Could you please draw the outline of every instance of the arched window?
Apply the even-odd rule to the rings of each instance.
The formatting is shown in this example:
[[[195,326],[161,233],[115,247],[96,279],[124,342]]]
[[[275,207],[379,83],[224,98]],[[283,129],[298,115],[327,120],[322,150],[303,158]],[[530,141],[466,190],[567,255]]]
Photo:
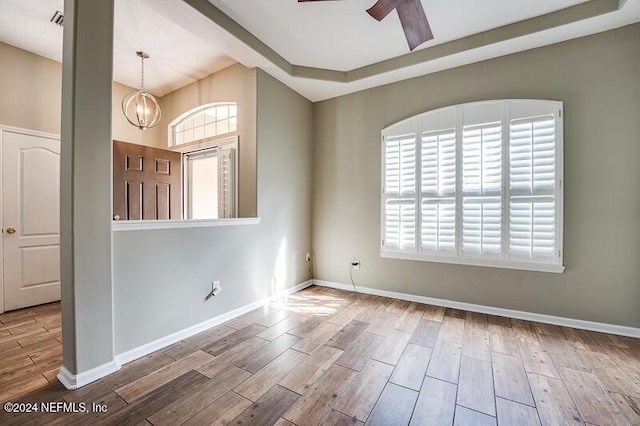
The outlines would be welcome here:
[[[382,129],[382,222],[381,255],[385,257],[553,272],[563,272],[562,251],[562,147],[563,135],[562,102],[539,100],[494,100],[453,106],[427,112]]]
[[[202,105],[185,113],[180,116],[169,125],[169,140],[170,146],[176,146],[231,133],[237,131],[237,104],[234,102],[218,103]]]

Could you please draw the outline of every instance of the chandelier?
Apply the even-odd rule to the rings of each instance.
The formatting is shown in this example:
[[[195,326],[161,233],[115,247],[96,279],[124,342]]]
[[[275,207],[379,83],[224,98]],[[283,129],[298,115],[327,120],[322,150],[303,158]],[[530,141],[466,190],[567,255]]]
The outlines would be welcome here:
[[[142,130],[148,129],[158,125],[161,117],[161,110],[159,105],[154,96],[146,92],[144,86],[144,60],[149,58],[148,54],[139,50],[136,55],[141,58],[141,79],[140,88],[125,95],[122,101],[122,110],[128,122]]]

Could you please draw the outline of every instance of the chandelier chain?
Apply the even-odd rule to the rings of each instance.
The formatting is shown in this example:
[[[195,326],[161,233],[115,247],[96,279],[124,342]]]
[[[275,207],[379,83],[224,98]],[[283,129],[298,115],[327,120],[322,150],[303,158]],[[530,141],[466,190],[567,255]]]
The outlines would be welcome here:
[[[144,56],[142,56],[141,59],[141,91],[145,92],[144,91]]]

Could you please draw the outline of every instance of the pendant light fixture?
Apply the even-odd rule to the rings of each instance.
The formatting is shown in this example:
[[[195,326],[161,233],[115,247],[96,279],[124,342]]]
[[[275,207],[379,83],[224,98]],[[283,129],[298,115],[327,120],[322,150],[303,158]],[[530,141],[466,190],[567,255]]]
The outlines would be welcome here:
[[[128,122],[142,130],[154,127],[159,124],[161,116],[161,110],[159,105],[154,96],[146,92],[144,86],[144,60],[149,58],[148,54],[139,50],[136,55],[141,58],[141,79],[140,88],[129,93],[122,99],[122,110]]]

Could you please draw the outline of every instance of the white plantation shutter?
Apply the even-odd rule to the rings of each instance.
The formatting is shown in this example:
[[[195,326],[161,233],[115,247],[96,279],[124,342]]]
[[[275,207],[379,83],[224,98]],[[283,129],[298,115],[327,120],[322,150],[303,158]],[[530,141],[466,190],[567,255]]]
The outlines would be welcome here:
[[[422,114],[389,127],[383,131],[382,256],[555,272],[562,272],[562,139],[562,102],[536,100],[509,100],[480,102],[450,107]]]
[[[465,194],[475,194],[479,195],[500,194],[502,183],[502,148],[501,127],[500,122],[483,126],[476,126],[464,129],[463,136],[463,190]]]
[[[431,251],[437,254],[447,253],[452,254],[455,249],[455,200],[424,200],[421,208],[422,222],[421,239],[423,252]]]
[[[456,150],[455,129],[423,133],[421,145],[421,190],[422,194],[421,215],[421,244],[422,252],[430,252],[434,254],[453,253],[455,249],[455,200],[456,178]]]
[[[532,195],[545,192],[552,195],[555,185],[555,170],[556,166],[555,155],[555,119],[553,115],[539,117],[532,119],[523,119],[511,120],[510,127],[510,183],[511,193],[521,195]]]
[[[422,157],[421,168],[422,192],[431,196],[453,196],[455,191],[456,181],[456,157],[455,130],[454,129],[437,132],[424,133],[422,140]]]
[[[219,175],[218,180],[218,198],[219,218],[231,218],[236,217],[236,152],[235,148],[223,145],[220,149],[218,155],[218,171]]]
[[[387,201],[386,210],[387,221],[386,222],[386,228],[385,245],[392,248],[393,247],[401,249],[411,249],[415,247],[415,202],[412,200],[404,200],[391,200]]]
[[[555,210],[553,198],[549,197],[542,197],[538,199],[512,199],[510,206],[510,216],[509,239],[511,258],[515,260],[526,260],[549,261],[554,260],[555,236]]]
[[[463,202],[463,254],[478,257],[483,255],[494,258],[500,255],[501,251],[501,202],[500,198],[494,197],[464,197]]]
[[[417,168],[416,161],[416,139],[414,134],[389,137],[384,141],[384,183],[384,233],[383,244],[387,249],[414,250],[416,246],[416,172]]]
[[[462,232],[462,249],[464,255],[492,257],[499,257],[501,253],[502,235],[502,203],[501,199],[502,183],[502,132],[500,122],[484,125],[464,128],[462,141],[463,163]]]
[[[556,230],[555,203],[556,161],[555,116],[551,114],[532,118],[520,119],[512,119],[510,125],[510,204],[509,243],[510,257],[514,260],[531,260],[541,262],[555,262]]]

